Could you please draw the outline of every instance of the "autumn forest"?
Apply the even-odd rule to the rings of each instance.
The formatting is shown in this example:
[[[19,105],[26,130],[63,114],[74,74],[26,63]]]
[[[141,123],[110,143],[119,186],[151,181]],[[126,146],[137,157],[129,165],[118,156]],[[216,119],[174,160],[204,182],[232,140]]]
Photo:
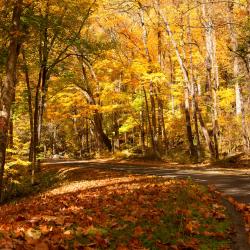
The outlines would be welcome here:
[[[249,155],[250,147],[250,0],[77,0],[0,0],[0,198],[1,202],[12,200],[39,187],[46,176],[44,164],[49,161],[108,159],[135,161],[176,162],[183,164],[219,163],[236,162],[240,157]],[[64,249],[230,249],[226,248],[201,248],[202,244],[213,244],[209,241],[199,243],[192,237],[180,244],[169,238],[168,245],[158,239],[153,243],[142,239],[146,229],[135,222],[139,219],[127,214],[126,222],[134,224],[131,234],[143,244],[134,241],[117,245],[103,232],[96,229],[94,221],[100,219],[89,216],[94,220],[89,224],[95,232],[94,242],[85,228],[84,235],[89,241]],[[182,186],[187,188],[186,195],[192,204],[192,191],[204,196],[203,189],[196,189],[187,181],[176,182],[173,188],[166,187],[163,180],[129,176],[125,181],[140,182],[156,195],[161,188],[164,192],[154,200],[155,204],[164,199],[163,194],[176,191],[178,198]],[[53,232],[43,225],[44,234],[41,228],[23,232],[23,238],[6,249],[60,249],[58,241],[51,236],[50,243],[40,240]],[[80,170],[74,175],[99,180],[100,172]],[[183,230],[189,235],[198,233],[198,226],[190,219]],[[55,218],[41,218],[44,222],[54,222],[59,228],[66,224]],[[222,236],[217,233],[208,235],[207,229],[198,236],[214,238]],[[106,174],[113,178],[125,178],[109,169]],[[0,224],[0,249],[2,239],[9,244],[8,237],[2,233]],[[215,217],[219,222],[225,219],[218,210]],[[18,215],[17,223],[26,219],[24,215]],[[203,217],[212,211],[206,211],[199,209]],[[206,202],[216,202],[206,194]],[[182,216],[190,216],[181,208]],[[67,242],[72,240],[69,235],[65,236]],[[149,215],[153,211],[145,210],[145,214]],[[28,248],[17,248],[21,246],[26,244]],[[113,226],[120,222],[111,221]],[[104,207],[107,201],[101,200]],[[247,206],[240,209],[246,212]],[[157,192],[154,185],[159,185]],[[81,229],[77,228],[74,235]]]

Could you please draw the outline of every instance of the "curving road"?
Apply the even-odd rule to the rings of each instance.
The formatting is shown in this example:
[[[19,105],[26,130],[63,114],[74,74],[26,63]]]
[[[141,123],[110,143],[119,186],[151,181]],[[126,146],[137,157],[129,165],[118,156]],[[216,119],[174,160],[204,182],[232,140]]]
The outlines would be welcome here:
[[[51,161],[44,163],[48,167],[51,165],[64,165],[68,167],[82,167],[100,169],[106,169],[135,174],[143,174],[161,176],[169,178],[192,178],[195,182],[203,184],[211,184],[224,194],[232,196],[239,202],[250,203],[250,165],[248,169],[243,170],[237,169],[213,168],[199,168],[190,166],[169,164],[166,163],[152,162],[150,164],[142,162],[137,163],[133,162],[125,162],[125,163],[110,161],[94,160],[96,161]],[[221,200],[227,209],[228,213],[232,220],[234,231],[232,235],[232,244],[231,246],[233,250],[246,250],[250,249],[248,241],[248,235],[245,230],[245,226],[243,218],[239,212],[235,210],[234,206],[225,199]]]
[[[143,174],[161,176],[169,178],[190,178],[198,183],[205,184],[210,184],[214,185],[217,189],[226,195],[230,195],[240,202],[250,203],[250,174],[249,170],[229,170],[216,168],[212,169],[201,169],[197,170],[193,169],[184,169],[183,166],[180,168],[168,168],[167,165],[161,166],[145,166],[141,164],[136,165],[136,163],[131,164],[127,163],[121,163],[93,161],[54,161],[45,163],[47,165],[57,165],[57,164],[70,166],[74,167],[75,166],[88,167],[107,169],[119,171],[123,171],[128,173]]]

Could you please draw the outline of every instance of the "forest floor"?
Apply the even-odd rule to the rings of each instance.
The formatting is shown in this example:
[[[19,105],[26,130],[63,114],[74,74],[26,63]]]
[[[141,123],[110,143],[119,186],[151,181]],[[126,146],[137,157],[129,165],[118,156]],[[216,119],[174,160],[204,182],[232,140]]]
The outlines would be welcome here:
[[[42,169],[44,173],[50,173],[52,179],[56,179],[54,186],[34,195],[0,207],[0,249],[116,249],[120,250],[133,249],[237,249],[249,249],[248,241],[243,220],[236,210],[240,210],[245,216],[246,228],[248,228],[250,220],[250,206],[236,201],[249,202],[250,186],[250,176],[248,170],[238,170],[234,173],[229,169],[220,174],[218,169],[195,169],[191,166],[186,167],[173,164],[173,168],[165,163],[141,162],[120,162],[108,160],[98,160],[96,161],[80,161],[48,162],[43,165]],[[195,183],[215,184],[223,193],[231,195],[229,202],[218,193],[213,186],[200,185]]]

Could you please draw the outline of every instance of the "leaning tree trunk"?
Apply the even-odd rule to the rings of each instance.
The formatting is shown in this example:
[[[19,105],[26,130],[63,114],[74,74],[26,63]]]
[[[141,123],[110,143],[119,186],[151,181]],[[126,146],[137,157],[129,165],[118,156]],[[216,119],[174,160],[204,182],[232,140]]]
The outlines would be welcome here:
[[[93,120],[95,131],[97,134],[97,136],[98,142],[105,146],[111,153],[112,149],[112,145],[111,141],[105,133],[103,129],[102,121],[103,120],[102,115],[102,114],[97,111],[99,110],[96,110],[93,116]],[[88,103],[91,105],[95,105],[95,101],[91,91],[90,89],[86,89],[79,85],[77,87],[83,94],[86,98]]]
[[[94,126],[98,136],[98,140],[105,146],[106,146],[109,151],[111,152],[112,150],[112,144],[110,140],[106,134],[104,132],[102,124],[102,115],[98,112],[97,111],[94,115]]]
[[[203,120],[201,111],[198,105],[198,102],[196,98],[194,100],[195,104],[195,108],[198,115],[198,117],[202,132],[205,139],[207,145],[209,149],[212,160],[214,158],[216,153],[215,152],[215,148],[212,140],[209,134],[204,121]]]
[[[111,141],[105,133],[103,129],[102,120],[103,120],[102,115],[102,114],[97,111],[99,110],[96,110],[93,116],[94,127],[97,134],[98,142],[105,146],[111,153],[112,149],[112,143]],[[78,85],[77,86],[78,88],[83,94],[86,98],[88,103],[91,105],[95,105],[96,103],[91,89],[89,83],[88,79],[87,74],[84,63],[81,59],[78,60],[81,62],[81,66],[82,70],[84,85],[86,86]]]
[[[7,142],[9,122],[12,103],[14,99],[15,93],[15,88],[17,80],[16,73],[17,69],[17,62],[21,44],[19,35],[17,35],[21,33],[21,24],[20,20],[22,11],[22,0],[15,0],[14,3],[12,21],[12,25],[10,35],[10,41],[8,49],[8,54],[6,66],[6,76],[0,87],[0,166],[0,195],[2,199],[3,184],[3,180],[5,161]]]
[[[191,87],[190,80],[188,74],[188,72],[180,53],[178,47],[171,30],[167,19],[164,15],[160,9],[158,9],[159,12],[163,20],[165,25],[166,31],[174,48],[177,58],[179,64],[183,75],[184,81],[184,105],[186,122],[187,138],[188,136],[189,147],[191,158],[197,159],[197,150],[193,142],[193,136],[191,123],[190,110],[189,99],[190,85]]]

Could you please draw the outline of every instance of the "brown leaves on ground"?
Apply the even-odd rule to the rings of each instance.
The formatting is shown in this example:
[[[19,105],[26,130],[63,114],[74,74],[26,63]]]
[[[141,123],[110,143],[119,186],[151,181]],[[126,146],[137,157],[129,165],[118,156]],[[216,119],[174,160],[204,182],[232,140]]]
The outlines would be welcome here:
[[[242,213],[245,223],[245,227],[246,231],[248,234],[248,241],[250,245],[250,204],[241,203],[236,201],[233,197],[229,197],[228,200],[228,201],[232,203],[238,211]]]
[[[215,241],[214,245],[221,249],[219,243],[227,237],[226,232],[220,232],[216,229],[216,225],[225,219],[224,208],[217,203],[217,198],[188,181],[135,175],[128,175],[124,173],[99,169],[74,167],[58,167],[58,174],[64,175],[66,181],[60,186],[38,196],[24,199],[16,204],[10,204],[2,206],[0,212],[0,249],[35,249],[39,250],[54,249],[147,249],[155,248],[160,249],[199,249],[203,245]]]

